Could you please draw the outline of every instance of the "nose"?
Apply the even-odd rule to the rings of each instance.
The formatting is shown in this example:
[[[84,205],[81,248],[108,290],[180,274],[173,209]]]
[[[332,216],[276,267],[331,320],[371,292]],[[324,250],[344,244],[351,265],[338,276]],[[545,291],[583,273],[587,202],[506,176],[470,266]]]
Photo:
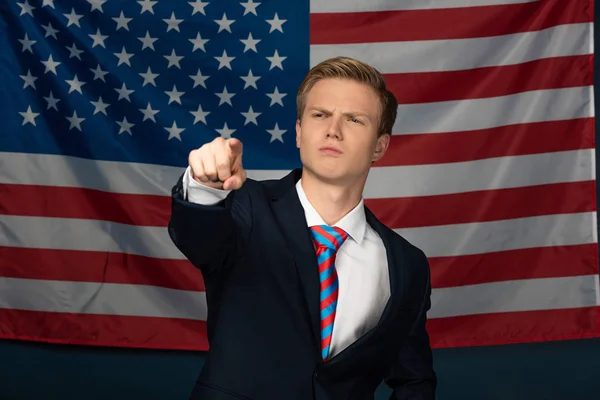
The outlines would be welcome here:
[[[329,120],[330,122],[327,128],[327,138],[334,138],[340,140],[342,139],[341,122],[341,117],[331,116]]]

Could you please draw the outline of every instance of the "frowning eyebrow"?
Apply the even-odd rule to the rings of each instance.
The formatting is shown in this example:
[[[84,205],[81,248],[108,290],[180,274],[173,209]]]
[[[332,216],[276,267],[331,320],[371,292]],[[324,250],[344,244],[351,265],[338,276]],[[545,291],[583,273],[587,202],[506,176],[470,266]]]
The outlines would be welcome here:
[[[366,118],[370,120],[370,116],[367,113],[359,111],[348,111],[342,114],[343,115],[347,117],[362,117]],[[326,115],[332,115],[332,112],[323,107],[317,106],[313,106],[315,107],[309,107],[308,110],[310,110],[317,111]]]

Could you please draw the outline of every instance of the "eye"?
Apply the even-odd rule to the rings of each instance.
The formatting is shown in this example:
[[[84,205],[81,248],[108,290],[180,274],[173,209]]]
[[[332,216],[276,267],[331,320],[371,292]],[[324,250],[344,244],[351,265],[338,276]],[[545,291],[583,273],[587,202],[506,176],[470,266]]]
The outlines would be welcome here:
[[[325,115],[322,113],[313,113],[313,117],[319,118],[323,116]]]
[[[360,120],[356,118],[350,118],[350,121],[354,123],[361,124],[362,124],[364,123]]]

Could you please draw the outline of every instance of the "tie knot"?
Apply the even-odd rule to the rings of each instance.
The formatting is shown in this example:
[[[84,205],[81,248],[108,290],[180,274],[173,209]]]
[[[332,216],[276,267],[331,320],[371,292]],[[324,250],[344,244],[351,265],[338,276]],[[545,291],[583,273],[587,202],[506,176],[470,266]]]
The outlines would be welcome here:
[[[310,227],[311,234],[314,242],[317,247],[321,246],[326,247],[332,250],[337,251],[348,237],[348,234],[342,229],[338,227],[333,227],[326,225],[319,225]]]

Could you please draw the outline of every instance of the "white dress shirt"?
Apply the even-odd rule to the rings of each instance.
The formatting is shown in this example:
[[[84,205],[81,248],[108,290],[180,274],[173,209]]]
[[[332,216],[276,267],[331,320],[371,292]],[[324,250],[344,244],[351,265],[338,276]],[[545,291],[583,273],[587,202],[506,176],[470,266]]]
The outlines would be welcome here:
[[[330,358],[338,354],[377,324],[390,295],[390,285],[386,249],[380,237],[367,222],[364,209],[364,201],[362,200],[355,208],[334,225],[344,230],[349,236],[338,251],[335,262],[339,283],[339,292],[330,350]],[[189,167],[183,178],[184,198],[191,202],[206,205],[214,205],[226,197],[230,191],[211,188],[200,184],[191,178]],[[295,186],[303,208],[308,226],[326,225],[322,218],[309,201],[302,187],[301,180]]]

